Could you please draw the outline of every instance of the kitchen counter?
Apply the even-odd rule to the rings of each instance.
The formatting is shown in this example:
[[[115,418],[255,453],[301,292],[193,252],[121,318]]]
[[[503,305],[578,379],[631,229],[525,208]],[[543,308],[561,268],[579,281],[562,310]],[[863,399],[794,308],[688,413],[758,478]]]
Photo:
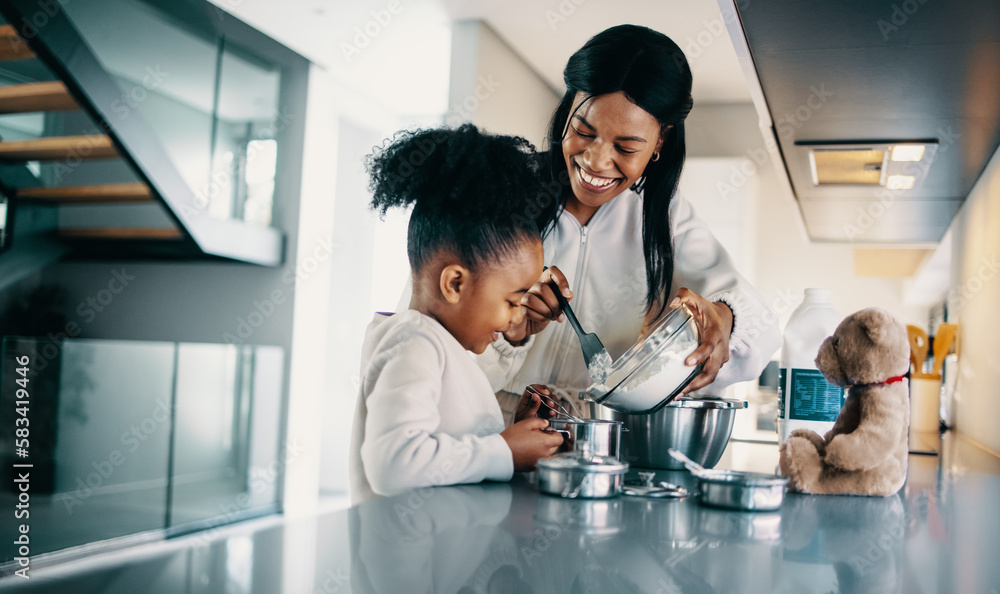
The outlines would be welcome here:
[[[689,593],[969,592],[1000,594],[1000,460],[962,440],[945,438],[941,456],[911,455],[907,485],[899,494],[886,498],[787,494],[780,512],[736,512],[701,507],[696,499],[656,500],[621,496],[610,500],[570,500],[538,494],[533,475],[518,475],[512,482],[423,489],[300,521],[223,534],[208,543],[174,544],[175,550],[137,558],[103,569],[81,562],[79,569],[41,568],[29,582],[0,580],[0,592],[15,585],[19,592],[354,592],[634,592]],[[777,456],[775,446],[732,442],[719,466],[772,470]],[[657,478],[691,486],[691,476],[682,471],[659,471]]]

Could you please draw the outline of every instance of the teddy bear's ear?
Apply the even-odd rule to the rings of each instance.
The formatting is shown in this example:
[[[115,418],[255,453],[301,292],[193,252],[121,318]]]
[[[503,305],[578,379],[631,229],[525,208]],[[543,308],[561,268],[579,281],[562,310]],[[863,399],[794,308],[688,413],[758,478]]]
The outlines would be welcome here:
[[[879,344],[885,339],[888,327],[891,322],[889,314],[878,308],[870,308],[860,312],[856,318],[864,330],[867,337],[875,344]]]

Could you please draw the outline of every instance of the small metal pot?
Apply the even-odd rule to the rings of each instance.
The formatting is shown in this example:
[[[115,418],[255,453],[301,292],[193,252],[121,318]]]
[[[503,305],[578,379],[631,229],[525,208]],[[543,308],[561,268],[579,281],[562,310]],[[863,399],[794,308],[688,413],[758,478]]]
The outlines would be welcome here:
[[[698,490],[702,504],[713,507],[753,511],[773,511],[779,509],[782,504],[787,478],[768,474],[725,470],[704,470],[696,474],[698,481]]]
[[[628,469],[628,464],[611,457],[591,453],[589,445],[581,445],[581,450],[556,454],[538,460],[538,484],[540,492],[567,498],[604,498],[617,496],[621,491],[624,476]]]
[[[549,420],[549,427],[564,434],[564,444],[560,447],[559,452],[571,452],[580,450],[580,445],[585,443],[589,444],[591,453],[619,459],[622,426],[622,422],[617,420],[583,419],[554,418]]]

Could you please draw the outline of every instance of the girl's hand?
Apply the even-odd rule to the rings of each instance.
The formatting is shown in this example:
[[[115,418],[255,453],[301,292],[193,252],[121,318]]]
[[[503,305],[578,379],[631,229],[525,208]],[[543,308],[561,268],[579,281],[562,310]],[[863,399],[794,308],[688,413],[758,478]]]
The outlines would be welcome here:
[[[535,470],[538,458],[553,455],[563,443],[563,436],[559,433],[548,433],[541,430],[549,426],[548,420],[537,418],[529,418],[512,425],[501,433],[512,452],[515,471],[526,472]]]
[[[729,359],[729,340],[733,325],[733,311],[723,302],[711,302],[686,288],[681,288],[670,306],[673,310],[683,305],[687,305],[699,327],[700,335],[700,345],[687,359],[685,363],[691,367],[703,361],[702,372],[691,381],[682,392],[683,395],[708,385],[714,381],[720,369]]]
[[[555,407],[551,397],[551,392],[548,387],[542,384],[532,384],[530,387],[542,395],[541,397],[527,388],[524,391],[519,402],[515,413],[514,422],[518,422],[527,418],[538,417],[546,419],[554,417],[558,414],[553,410]],[[546,407],[542,409],[542,397],[546,399]]]
[[[553,266],[545,269],[539,279],[521,299],[521,305],[526,308],[525,315],[521,323],[510,328],[504,335],[511,344],[519,345],[528,337],[541,331],[553,320],[563,322],[564,316],[554,291],[557,286],[567,300],[572,300],[573,294],[565,277],[558,267]]]

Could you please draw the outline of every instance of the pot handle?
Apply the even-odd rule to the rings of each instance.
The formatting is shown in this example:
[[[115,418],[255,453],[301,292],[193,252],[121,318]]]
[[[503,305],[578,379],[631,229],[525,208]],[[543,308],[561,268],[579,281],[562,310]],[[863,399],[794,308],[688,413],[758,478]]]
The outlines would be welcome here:
[[[565,441],[571,440],[572,435],[570,431],[565,429],[557,429],[549,427],[540,430],[543,432],[548,433],[559,433],[563,435]]]

